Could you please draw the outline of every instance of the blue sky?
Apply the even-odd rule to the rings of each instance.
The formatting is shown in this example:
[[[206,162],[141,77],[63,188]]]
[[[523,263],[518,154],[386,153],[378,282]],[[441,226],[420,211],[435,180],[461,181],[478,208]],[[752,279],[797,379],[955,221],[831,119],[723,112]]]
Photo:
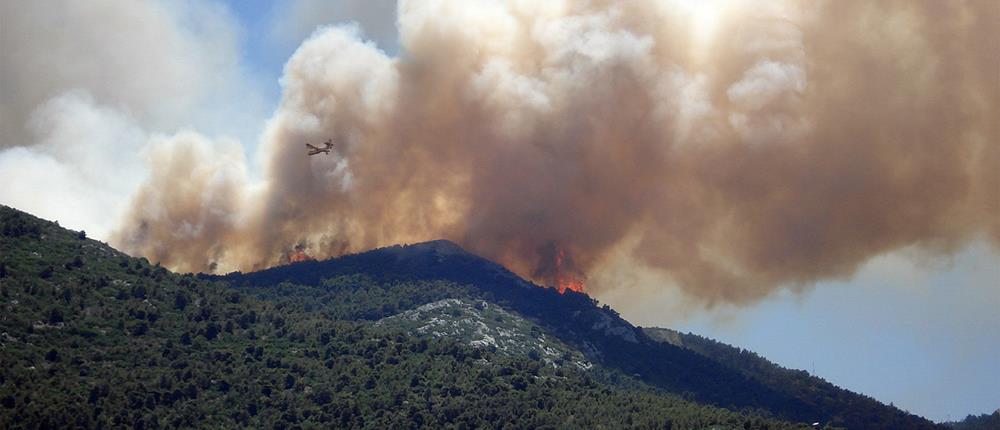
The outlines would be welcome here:
[[[902,253],[878,258],[849,281],[820,283],[812,290],[803,294],[783,293],[748,308],[705,313],[675,325],[677,329],[701,334],[755,351],[784,366],[812,371],[817,375],[840,386],[865,394],[935,420],[960,419],[969,413],[990,413],[1000,406],[1000,371],[996,362],[1000,354],[1000,312],[999,269],[996,255],[983,244],[970,246],[949,262],[936,262],[925,268]]]
[[[250,71],[261,83],[261,89],[272,105],[276,105],[280,97],[280,88],[278,84],[283,64],[291,54],[295,46],[283,46],[275,41],[273,34],[274,17],[280,12],[280,5],[268,0],[249,0],[243,1],[236,0],[226,2],[239,19],[244,29],[244,46],[243,53],[246,64]]]
[[[840,386],[866,394],[937,421],[961,418],[970,413],[988,413],[1000,407],[1000,294],[1000,270],[996,253],[983,243],[973,243],[949,261],[934,260],[906,250],[877,258],[849,280],[822,282],[799,293],[786,290],[755,304],[739,308],[730,306],[687,312],[684,318],[661,316],[620,305],[621,312],[638,324],[670,326],[750,349],[784,366],[808,370]],[[244,61],[270,104],[276,107],[280,99],[279,81],[284,63],[301,41],[315,28],[307,22],[291,30],[281,22],[294,14],[294,4],[256,0],[244,1],[232,0],[227,2],[244,29]],[[394,54],[397,50],[392,33],[384,29],[395,17],[383,15],[385,22],[373,24],[371,15],[357,19],[383,29],[374,37],[382,49]],[[328,7],[329,16],[314,16],[313,24],[341,24],[350,20],[350,7]],[[597,298],[615,304],[614,296],[604,297],[598,291]]]

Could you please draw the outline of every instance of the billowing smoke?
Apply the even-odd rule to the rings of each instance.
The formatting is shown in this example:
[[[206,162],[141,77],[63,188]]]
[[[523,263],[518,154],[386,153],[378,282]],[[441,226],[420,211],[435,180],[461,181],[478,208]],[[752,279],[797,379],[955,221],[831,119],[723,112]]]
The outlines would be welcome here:
[[[263,103],[241,67],[239,28],[234,18],[219,4],[189,1],[94,0],[90,1],[53,0],[41,2],[0,1],[0,201],[76,229],[86,229],[90,236],[105,239],[117,225],[119,216],[130,207],[130,198],[146,176],[143,154],[151,136],[193,126],[204,133],[230,133],[248,139],[258,134]]]
[[[349,26],[323,28],[303,43],[285,67],[283,101],[268,125],[261,147],[266,165],[261,182],[247,179],[240,157],[196,135],[182,134],[158,144],[150,177],[133,201],[131,215],[114,240],[127,250],[181,271],[251,270],[278,264],[301,252],[320,259],[388,244],[445,238],[547,284],[582,280],[614,254],[625,253],[634,264],[654,269],[706,303],[739,303],[758,299],[779,288],[848,276],[874,256],[910,246],[943,254],[978,236],[1000,244],[1000,5],[993,1],[680,2],[676,1],[435,1],[402,1],[397,8],[401,55],[391,58]],[[304,145],[331,138],[338,144],[332,155],[306,156]]]

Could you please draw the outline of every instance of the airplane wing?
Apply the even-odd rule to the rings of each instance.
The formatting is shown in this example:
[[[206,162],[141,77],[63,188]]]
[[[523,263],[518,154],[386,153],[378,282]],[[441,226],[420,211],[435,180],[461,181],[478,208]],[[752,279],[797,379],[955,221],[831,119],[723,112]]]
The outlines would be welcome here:
[[[316,151],[320,150],[321,149],[308,143],[304,144],[310,149]]]

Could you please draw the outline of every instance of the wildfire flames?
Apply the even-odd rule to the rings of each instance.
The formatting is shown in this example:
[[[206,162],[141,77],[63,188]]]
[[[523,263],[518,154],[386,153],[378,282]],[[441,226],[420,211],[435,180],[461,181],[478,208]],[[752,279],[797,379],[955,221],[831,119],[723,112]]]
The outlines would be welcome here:
[[[300,262],[307,261],[311,261],[315,259],[308,255],[305,251],[305,247],[302,245],[297,245],[292,252],[288,255],[288,259],[290,263]]]
[[[555,286],[562,295],[568,290],[578,292],[584,292],[584,283],[580,278],[570,273],[568,265],[566,263],[566,253],[564,249],[558,249],[555,258],[555,267],[556,271]]]
[[[580,280],[573,277],[567,277],[561,277],[557,279],[555,288],[557,288],[560,293],[563,294],[568,290],[576,292],[584,292],[584,283]]]
[[[554,243],[550,243],[539,250],[540,259],[537,267],[533,273],[532,277],[556,289],[563,294],[568,290],[576,292],[585,292],[584,277],[579,269],[574,265],[571,254],[564,248]]]

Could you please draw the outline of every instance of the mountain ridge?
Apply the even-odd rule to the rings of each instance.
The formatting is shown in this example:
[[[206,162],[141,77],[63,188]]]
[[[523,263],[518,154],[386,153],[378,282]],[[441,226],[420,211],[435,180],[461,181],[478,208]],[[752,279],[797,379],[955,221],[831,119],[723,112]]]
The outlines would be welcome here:
[[[450,297],[467,297],[469,288],[445,281],[411,281],[375,282],[371,276],[359,272],[326,278],[318,287],[288,284],[239,287],[171,272],[144,259],[126,256],[77,232],[0,205],[0,389],[0,428],[329,428],[579,428],[616,427],[692,429],[710,428],[800,429],[806,426],[750,413],[738,413],[682,399],[611,370],[548,366],[536,357],[496,352],[448,336],[424,337],[391,327],[374,327],[374,321]],[[542,329],[524,321],[529,336]]]
[[[474,285],[491,300],[496,300],[538,323],[561,340],[579,349],[590,359],[669,391],[683,393],[694,400],[732,409],[765,409],[784,419],[807,422],[828,422],[853,428],[866,428],[874,424],[891,427],[940,428],[934,423],[862,395],[841,389],[828,390],[842,397],[831,402],[803,400],[804,390],[788,390],[773,382],[769,383],[761,378],[686,347],[661,342],[625,320],[609,306],[601,306],[587,294],[570,291],[560,295],[555,289],[538,286],[520,278],[500,265],[465,251],[458,245],[445,239],[406,245],[396,245],[322,261],[300,262],[247,274],[236,273],[214,278],[237,286],[287,282],[298,284],[316,284],[325,274],[336,274],[361,271],[383,280],[416,279],[443,279],[460,284]],[[887,423],[869,422],[863,417],[828,410],[862,403],[870,413],[886,414]]]
[[[852,408],[872,410],[884,406],[874,398],[845,389],[803,370],[786,368],[770,361],[754,352],[691,333],[683,333],[669,328],[653,327],[645,327],[641,329],[653,339],[687,349],[730,368],[735,369],[749,377],[764,381],[784,393],[801,398],[807,397],[819,407],[823,407],[822,403],[848,402]]]
[[[883,405],[872,415],[856,417],[847,409],[823,409],[689,349],[659,342],[585,294],[539,287],[445,240],[392,246],[329,260],[300,262],[248,274],[208,275],[175,274],[144,259],[128,257],[110,247],[14,209],[0,206],[0,304],[4,308],[0,346],[6,366],[0,372],[0,427],[101,426],[167,427],[174,426],[301,426],[383,427],[419,421],[429,426],[463,422],[473,426],[512,421],[536,428],[573,417],[580,426],[647,424],[654,427],[697,428],[726,423],[723,428],[794,428],[800,426],[777,419],[865,428],[934,428],[933,423]],[[525,357],[470,345],[468,339],[422,336],[410,327],[375,327],[376,322],[394,316],[412,315],[421,305],[454,299],[474,307],[477,299],[524,319],[519,340],[539,334],[575,349],[596,365],[587,369],[545,366],[545,354]],[[377,407],[409,401],[409,413],[401,415]],[[500,415],[481,415],[482,407],[499,410]],[[471,321],[489,323],[489,318],[474,315]],[[582,399],[576,404],[563,402],[568,398]]]

